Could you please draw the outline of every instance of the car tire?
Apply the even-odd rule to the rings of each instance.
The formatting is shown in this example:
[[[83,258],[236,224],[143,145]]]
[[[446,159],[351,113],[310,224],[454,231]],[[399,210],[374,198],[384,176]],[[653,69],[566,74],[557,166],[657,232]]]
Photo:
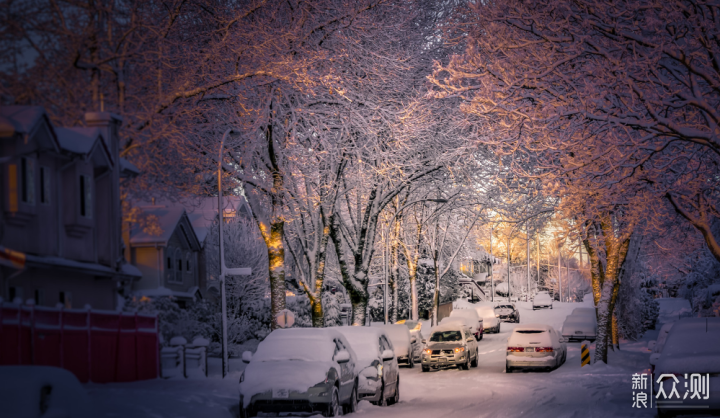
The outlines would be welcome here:
[[[396,382],[394,396],[388,400],[387,404],[388,406],[393,405],[399,402],[399,378]]]
[[[430,368],[427,366],[422,366],[422,372],[429,372]]]
[[[324,416],[329,417],[333,417],[340,416],[342,412],[342,407],[339,400],[339,395],[337,387],[333,387],[333,390],[331,398],[331,402],[328,406]]]
[[[357,390],[355,386],[352,391],[350,399],[348,404],[344,409],[344,414],[346,414],[356,412],[357,408]]]
[[[475,358],[471,363],[471,367],[476,368],[474,367],[478,367],[478,361],[479,357],[478,350],[476,350],[476,354]]]
[[[249,408],[244,408],[243,409],[242,404],[240,404],[240,415],[239,413],[240,418],[249,418],[254,416],[253,411]]]
[[[506,365],[505,369],[506,373],[510,373],[512,372],[512,368],[510,367],[509,366],[506,361]]]
[[[409,355],[408,366],[408,368],[414,368],[414,360],[413,355]]]
[[[385,396],[385,388],[384,384],[381,388],[381,390],[380,397],[377,403],[378,406],[383,407],[387,406],[388,404],[387,398]]]

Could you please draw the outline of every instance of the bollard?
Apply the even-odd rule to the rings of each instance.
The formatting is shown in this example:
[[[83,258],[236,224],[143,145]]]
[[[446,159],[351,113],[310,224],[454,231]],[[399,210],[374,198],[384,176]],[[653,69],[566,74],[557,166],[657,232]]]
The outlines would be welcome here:
[[[582,367],[590,363],[590,356],[589,349],[588,347],[590,343],[587,341],[583,341],[581,345],[581,367]]]

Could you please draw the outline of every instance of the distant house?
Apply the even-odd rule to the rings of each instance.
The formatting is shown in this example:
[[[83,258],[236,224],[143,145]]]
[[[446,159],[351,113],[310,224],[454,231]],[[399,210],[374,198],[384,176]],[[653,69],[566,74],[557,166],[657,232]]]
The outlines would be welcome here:
[[[213,297],[213,292],[207,287],[207,258],[205,252],[205,246],[209,231],[217,219],[217,198],[200,198],[186,205],[165,201],[148,203],[139,202],[134,206],[141,209],[144,214],[155,216],[162,232],[158,235],[153,235],[136,228],[131,228],[127,243],[129,250],[129,261],[141,271],[143,276],[141,280],[133,283],[133,295],[151,297],[173,296],[182,307],[189,302],[202,298]],[[235,197],[225,197],[224,202],[223,219],[227,221],[237,216],[249,216],[250,212],[243,198]]]
[[[121,217],[119,184],[122,177],[131,177],[140,173],[133,165],[119,157],[118,129],[122,118],[107,112],[86,113],[85,117],[86,127],[61,128],[53,126],[43,108],[32,106],[0,106],[0,200],[0,295],[7,301],[32,301],[39,306],[55,306],[59,303],[70,309],[88,305],[100,309],[118,309],[118,289],[140,279],[141,273],[122,258]]]

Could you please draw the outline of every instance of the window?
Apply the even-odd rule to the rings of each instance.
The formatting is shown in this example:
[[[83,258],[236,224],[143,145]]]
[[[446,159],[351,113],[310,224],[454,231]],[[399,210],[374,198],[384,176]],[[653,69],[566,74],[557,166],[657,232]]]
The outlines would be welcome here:
[[[182,283],[183,281],[182,272],[184,259],[183,261],[182,253],[181,249],[177,248],[168,248],[167,252],[168,274],[168,281],[171,283]]]
[[[92,218],[92,177],[85,175],[81,175],[79,179],[80,183],[80,212],[81,216],[88,218]]]
[[[47,167],[40,167],[40,202],[43,204],[49,204],[50,202],[51,191],[50,174],[50,169]]]
[[[44,290],[40,289],[36,289],[35,292],[35,305],[38,306],[43,306],[45,302],[44,298],[45,294]]]
[[[21,198],[22,202],[31,205],[35,204],[34,174],[35,164],[33,159],[23,158],[21,160],[21,170],[20,175],[21,179]]]
[[[59,294],[59,301],[63,306],[66,309],[71,309],[72,307],[72,292],[64,291],[60,291]]]
[[[24,292],[22,287],[10,287],[9,290],[9,301],[13,303],[15,303],[15,299],[18,299],[18,302],[21,303],[23,302]]]
[[[186,270],[188,273],[192,272],[192,261],[191,263],[192,257],[192,253],[190,252],[189,251],[186,255]]]
[[[173,263],[172,259],[173,249],[170,247],[168,247],[167,250],[167,256],[166,261],[167,259],[166,267],[168,271],[172,271],[173,269]]]

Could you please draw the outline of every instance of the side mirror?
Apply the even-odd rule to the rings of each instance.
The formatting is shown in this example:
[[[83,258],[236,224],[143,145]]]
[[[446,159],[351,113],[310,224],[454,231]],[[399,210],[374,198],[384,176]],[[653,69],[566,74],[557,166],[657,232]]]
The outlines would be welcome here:
[[[560,337],[559,340],[560,343],[566,343],[567,341],[564,337]]]
[[[413,336],[411,339],[411,344],[413,344],[417,343],[417,338]]]
[[[652,352],[656,346],[656,340],[652,340],[648,342],[648,350]]]
[[[248,363],[251,361],[252,356],[252,352],[248,351],[244,351],[242,355],[242,361],[247,364]]]
[[[349,361],[350,357],[349,352],[343,350],[339,352],[335,355],[334,360],[338,363],[345,363]]]
[[[650,357],[649,363],[654,366],[656,365],[661,356],[661,354],[657,353],[653,354]]]
[[[393,351],[388,349],[382,352],[382,359],[385,361],[392,360],[395,356]]]
[[[425,345],[427,344],[427,340],[426,339],[422,339],[422,344]]]

